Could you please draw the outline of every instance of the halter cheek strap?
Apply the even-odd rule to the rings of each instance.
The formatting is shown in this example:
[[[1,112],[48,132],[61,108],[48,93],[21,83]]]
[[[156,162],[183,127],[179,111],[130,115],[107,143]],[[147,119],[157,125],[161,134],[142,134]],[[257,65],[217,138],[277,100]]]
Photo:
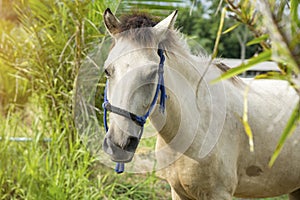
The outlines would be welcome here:
[[[165,59],[164,52],[162,49],[158,49],[158,54],[160,58],[160,60],[158,72],[158,81],[157,86],[154,97],[147,112],[142,116],[139,116],[131,112],[130,112],[118,107],[116,107],[110,104],[107,97],[107,89],[108,81],[106,82],[106,86],[104,92],[104,102],[102,106],[104,110],[104,113],[103,118],[105,131],[108,132],[107,115],[107,111],[114,113],[129,119],[136,123],[139,126],[141,126],[141,130],[140,132],[139,139],[141,138],[143,131],[144,124],[145,124],[147,119],[155,106],[156,103],[158,99],[159,91],[160,93],[160,108],[159,108],[161,112],[164,112],[165,108],[166,90],[165,92],[164,81],[164,75],[163,77],[164,69],[164,63]],[[118,173],[122,173],[124,170],[124,163],[117,163],[116,166],[115,171]]]

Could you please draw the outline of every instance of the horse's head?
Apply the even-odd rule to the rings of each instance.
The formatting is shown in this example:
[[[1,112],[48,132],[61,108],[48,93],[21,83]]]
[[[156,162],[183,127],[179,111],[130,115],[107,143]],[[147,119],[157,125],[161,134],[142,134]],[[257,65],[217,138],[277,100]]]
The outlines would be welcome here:
[[[115,17],[108,8],[104,14],[104,21],[108,31],[114,40],[114,44],[105,63],[105,73],[108,79],[106,87],[105,108],[111,112],[109,116],[110,122],[103,146],[104,151],[109,154],[112,160],[118,162],[128,162],[132,159],[139,142],[145,119],[142,119],[148,111],[156,97],[161,70],[158,65],[162,60],[163,55],[158,55],[158,50],[161,46],[162,41],[166,39],[166,32],[173,27],[177,14],[177,10],[160,22],[157,22],[152,18],[144,14],[139,14],[130,16],[126,16],[120,20]]]

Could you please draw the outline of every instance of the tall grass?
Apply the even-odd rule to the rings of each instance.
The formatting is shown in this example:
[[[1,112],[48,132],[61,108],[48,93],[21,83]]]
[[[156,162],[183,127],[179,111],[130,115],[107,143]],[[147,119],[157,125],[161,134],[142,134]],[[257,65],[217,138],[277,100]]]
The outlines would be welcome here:
[[[14,105],[14,109],[18,108],[22,108],[22,106],[28,99],[29,94],[30,96],[30,91],[27,86],[28,86],[28,79],[22,76],[22,72],[16,68],[11,67],[7,62],[8,60],[11,62],[15,62],[14,58],[10,59],[9,56],[16,53],[16,48],[18,48],[19,40],[22,41],[26,40],[26,34],[20,33],[19,28],[12,22],[1,19],[0,20],[0,57],[5,58],[0,60],[0,114],[6,115],[9,109],[12,109],[8,107]]]
[[[102,15],[105,8],[110,7],[113,11],[118,5],[117,1],[102,0],[88,1],[68,1],[28,0],[19,2],[14,7],[19,19],[19,24],[2,20],[0,32],[0,87],[1,95],[0,134],[1,138],[0,145],[0,199],[6,200],[11,199],[57,199],[61,200],[78,199],[170,199],[169,188],[167,184],[159,179],[152,173],[141,175],[130,174],[118,175],[114,174],[113,170],[101,164],[82,142],[75,127],[73,119],[73,107],[74,85],[80,67],[88,53],[101,43],[105,36],[105,29],[102,22]],[[8,139],[17,136],[32,137],[32,142],[15,142]],[[44,141],[43,138],[51,138],[51,141]]]
[[[34,140],[30,142],[17,143],[6,140],[1,141],[0,150],[0,156],[1,160],[0,165],[0,199],[57,199],[61,200],[78,199],[168,199],[169,193],[169,189],[165,182],[163,182],[156,178],[154,174],[138,175],[131,174],[115,175],[111,169],[106,167],[97,161],[84,146],[79,138],[68,140],[64,139],[69,136],[70,129],[66,128],[62,130],[56,129],[49,129],[46,118],[42,120],[36,119],[32,124],[31,129],[23,129],[23,131],[29,131],[34,136]],[[16,125],[21,122],[15,115],[6,119],[6,124],[1,124],[1,135],[5,137],[16,134],[21,129],[15,129]],[[58,127],[68,127],[67,122],[60,118],[48,119]],[[42,140],[50,130],[52,142],[43,142]]]

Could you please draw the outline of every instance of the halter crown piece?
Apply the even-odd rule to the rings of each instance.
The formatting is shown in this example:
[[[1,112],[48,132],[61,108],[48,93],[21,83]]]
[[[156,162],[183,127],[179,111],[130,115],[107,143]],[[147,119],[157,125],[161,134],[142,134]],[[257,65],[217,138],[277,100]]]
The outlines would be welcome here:
[[[163,49],[158,49],[157,53],[159,54],[160,60],[158,72],[158,81],[156,90],[155,95],[153,99],[147,112],[143,116],[139,116],[131,112],[130,112],[118,107],[116,107],[110,104],[107,98],[107,89],[108,81],[106,82],[106,86],[104,92],[104,102],[102,105],[104,112],[103,118],[105,131],[108,132],[107,115],[107,111],[117,114],[126,118],[130,119],[138,125],[142,127],[140,132],[139,139],[141,138],[143,132],[144,124],[145,124],[147,119],[155,106],[156,103],[158,99],[159,92],[160,90],[160,106],[159,108],[162,113],[164,112],[165,108],[166,93],[164,83],[164,78],[163,74],[164,72],[164,68],[163,70],[165,58]],[[116,163],[115,171],[118,173],[123,173],[124,171],[124,163],[120,162]]]

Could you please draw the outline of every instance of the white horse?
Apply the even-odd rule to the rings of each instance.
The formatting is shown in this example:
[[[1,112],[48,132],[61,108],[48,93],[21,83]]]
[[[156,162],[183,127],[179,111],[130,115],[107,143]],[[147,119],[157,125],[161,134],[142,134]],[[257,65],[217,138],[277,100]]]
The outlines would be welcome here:
[[[145,14],[137,14],[130,16],[126,16],[119,20],[107,9],[104,14],[104,21],[108,31],[114,39],[114,44],[105,63],[105,72],[108,78],[106,108],[111,111],[110,118],[110,124],[103,146],[104,151],[109,154],[113,161],[124,163],[131,161],[139,142],[143,125],[147,116],[141,120],[147,111],[152,109],[151,102],[162,102],[165,97],[163,95],[156,100],[156,94],[163,91],[156,86],[162,82],[158,79],[163,78],[167,96],[165,100],[166,107],[163,113],[156,107],[149,112],[151,121],[158,132],[156,151],[160,173],[172,187],[172,199],[230,200],[234,196],[244,198],[255,198],[270,197],[286,194],[293,200],[300,200],[300,134],[299,129],[288,139],[281,153],[272,168],[268,168],[268,163],[288,119],[292,111],[299,99],[295,92],[285,81],[255,80],[247,83],[237,77],[214,84],[209,83],[216,78],[227,68],[222,64],[200,56],[195,56],[191,54],[185,42],[177,31],[173,28],[177,15],[177,10],[159,23]],[[248,120],[254,136],[254,152],[249,151],[249,141],[241,121],[243,114],[245,89],[249,86],[248,99]],[[164,54],[157,55],[157,49],[162,49]],[[163,63],[163,69],[159,67],[159,63]]]

